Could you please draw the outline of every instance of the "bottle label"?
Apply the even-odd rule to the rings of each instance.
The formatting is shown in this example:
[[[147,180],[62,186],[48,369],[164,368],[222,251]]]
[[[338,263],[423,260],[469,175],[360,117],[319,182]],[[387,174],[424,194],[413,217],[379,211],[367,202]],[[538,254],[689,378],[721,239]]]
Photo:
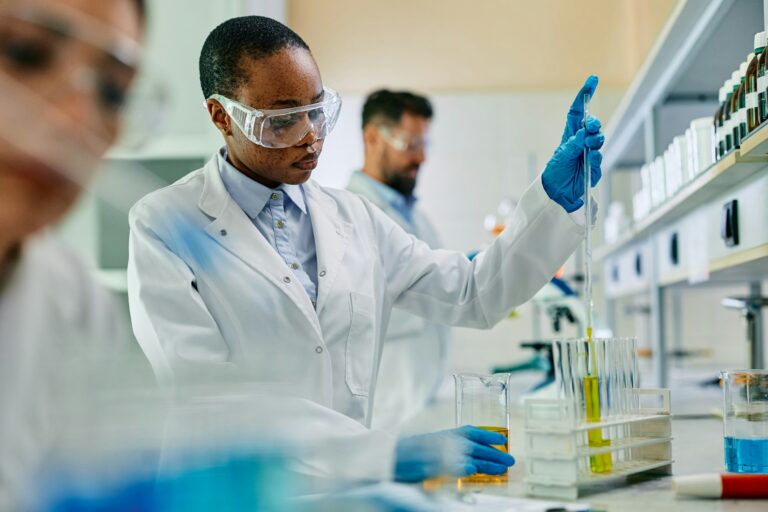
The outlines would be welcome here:
[[[749,109],[754,109],[758,108],[758,101],[757,92],[753,92],[746,95],[746,108]]]
[[[768,85],[768,77],[764,76],[759,76],[757,80],[757,86],[758,92],[763,92],[763,94],[766,90],[766,86]]]

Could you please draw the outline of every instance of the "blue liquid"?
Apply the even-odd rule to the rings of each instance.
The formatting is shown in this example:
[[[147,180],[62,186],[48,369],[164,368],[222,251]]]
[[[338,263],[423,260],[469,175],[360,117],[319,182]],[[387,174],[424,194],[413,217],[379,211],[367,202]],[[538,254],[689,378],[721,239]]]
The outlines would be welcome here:
[[[735,473],[761,473],[768,474],[768,439],[743,439],[726,437],[724,441],[725,455],[725,464],[727,471]]]

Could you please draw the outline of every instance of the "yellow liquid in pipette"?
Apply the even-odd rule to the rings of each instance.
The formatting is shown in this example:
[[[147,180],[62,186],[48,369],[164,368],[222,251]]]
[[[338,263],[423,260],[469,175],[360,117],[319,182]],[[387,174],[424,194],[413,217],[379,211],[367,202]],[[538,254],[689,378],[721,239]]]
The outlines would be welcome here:
[[[589,375],[583,379],[586,415],[587,421],[591,423],[597,423],[601,421],[601,414],[599,381],[597,376]],[[610,453],[606,453],[592,456],[590,456],[590,468],[593,473],[607,473],[612,471],[612,458]],[[588,431],[588,445],[593,448],[599,448],[611,445],[609,440],[603,439],[602,432],[600,429]],[[587,337],[588,343],[592,344],[592,328],[587,326]],[[591,358],[595,357],[593,349],[591,352]],[[596,366],[593,359],[593,367],[596,371]]]

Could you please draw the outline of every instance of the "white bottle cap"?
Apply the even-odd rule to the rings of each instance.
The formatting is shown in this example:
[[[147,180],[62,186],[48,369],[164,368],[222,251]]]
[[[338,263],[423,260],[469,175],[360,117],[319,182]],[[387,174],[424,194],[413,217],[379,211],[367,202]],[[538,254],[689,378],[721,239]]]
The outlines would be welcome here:
[[[710,128],[712,124],[712,116],[703,117],[692,120],[690,124],[690,129],[694,130],[706,128]]]
[[[734,89],[738,87],[740,83],[740,75],[739,70],[735,70],[732,74],[730,84],[731,84],[731,88]]]
[[[676,495],[693,496],[698,497],[719,499],[722,495],[722,482],[719,474],[708,474],[704,475],[696,475],[677,477],[673,478],[672,486]]]
[[[748,56],[748,60],[744,62],[742,62],[739,68],[739,81],[743,80],[745,78],[748,66],[748,62],[751,60],[749,56],[754,57],[754,54],[749,54]]]
[[[726,93],[725,86],[724,86],[719,89],[718,97],[720,103],[723,103],[725,101],[726,97]]]
[[[754,39],[754,46],[755,50],[756,50],[760,48],[765,48],[766,44],[766,32],[762,31],[764,32],[759,32],[755,34]]]

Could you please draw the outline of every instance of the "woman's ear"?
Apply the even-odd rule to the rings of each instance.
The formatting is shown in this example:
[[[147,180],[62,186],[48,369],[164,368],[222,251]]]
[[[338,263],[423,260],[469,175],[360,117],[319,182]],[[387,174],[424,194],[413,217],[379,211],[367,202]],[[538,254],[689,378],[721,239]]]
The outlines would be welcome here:
[[[211,119],[213,123],[222,134],[226,137],[232,135],[231,119],[221,104],[216,99],[208,99],[206,105]]]

